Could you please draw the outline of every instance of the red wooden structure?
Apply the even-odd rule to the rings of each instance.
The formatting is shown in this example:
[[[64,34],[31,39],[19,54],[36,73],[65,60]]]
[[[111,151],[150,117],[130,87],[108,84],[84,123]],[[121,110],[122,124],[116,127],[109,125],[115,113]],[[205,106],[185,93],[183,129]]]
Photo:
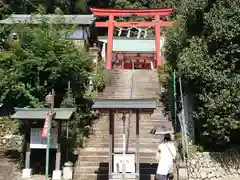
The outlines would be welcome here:
[[[96,16],[108,16],[109,20],[106,22],[96,22],[96,27],[107,27],[108,29],[107,53],[107,63],[106,65],[108,70],[111,70],[112,66],[112,56],[113,40],[113,36],[114,26],[123,27],[121,28],[128,27],[147,27],[154,26],[155,28],[155,35],[156,57],[156,65],[157,67],[161,66],[160,51],[160,27],[171,27],[173,22],[169,21],[164,21],[159,18],[164,17],[166,17],[170,15],[173,11],[173,9],[171,8],[159,9],[161,8],[155,9],[109,9],[91,8],[92,13]],[[114,19],[116,16],[125,17],[131,16],[132,15],[143,17],[143,16],[148,17],[154,17],[154,21],[142,22],[116,22]]]
[[[118,60],[115,61],[115,65],[124,69],[132,69],[133,67],[132,68],[133,64],[135,66],[134,69],[139,69],[136,67],[141,67],[141,69],[152,69],[151,62],[153,63],[153,67],[156,67],[154,62],[156,62],[152,60],[157,58],[155,58],[155,53],[147,53],[149,52],[144,53],[126,52],[113,52],[113,57]],[[134,62],[130,61],[134,59]]]

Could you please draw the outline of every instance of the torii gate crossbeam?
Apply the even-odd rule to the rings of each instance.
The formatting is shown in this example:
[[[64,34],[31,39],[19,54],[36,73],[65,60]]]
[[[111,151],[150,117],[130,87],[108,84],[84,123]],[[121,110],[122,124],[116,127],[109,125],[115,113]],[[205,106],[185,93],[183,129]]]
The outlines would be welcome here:
[[[155,28],[155,36],[156,56],[156,65],[157,67],[161,66],[161,61],[160,40],[160,36],[161,32],[160,27],[171,27],[173,23],[174,22],[168,21],[164,21],[160,20],[160,17],[166,17],[170,15],[173,11],[173,9],[171,8],[167,8],[161,9],[163,8],[153,9],[109,9],[91,8],[92,13],[97,17],[98,16],[108,16],[109,20],[105,22],[96,22],[96,27],[108,27],[108,31],[107,52],[107,61],[106,66],[108,70],[111,70],[112,66],[112,58],[113,38],[114,26],[123,27],[147,27],[154,26]],[[145,22],[117,22],[113,19],[117,16],[124,17],[132,16],[131,15],[151,17],[155,17],[153,21]]]

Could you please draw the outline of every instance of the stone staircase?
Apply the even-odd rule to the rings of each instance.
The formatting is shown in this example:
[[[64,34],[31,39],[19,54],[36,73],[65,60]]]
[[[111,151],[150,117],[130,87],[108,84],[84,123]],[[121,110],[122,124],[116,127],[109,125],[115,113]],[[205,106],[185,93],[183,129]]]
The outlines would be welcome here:
[[[104,92],[99,95],[99,98],[104,99],[129,99],[132,93],[132,99],[137,99],[158,98],[158,94],[160,91],[159,83],[158,82],[158,75],[156,71],[146,70],[112,70],[108,75],[108,79],[106,82],[106,87],[104,91]]]
[[[86,147],[80,150],[77,162],[76,161],[74,172],[74,180],[108,180],[108,156],[109,150],[108,117],[103,115],[93,126],[94,132],[89,139]],[[110,72],[105,91],[99,95],[99,98],[112,99],[129,99],[131,93],[133,99],[153,98],[157,100],[159,88],[157,72],[148,70],[135,70],[133,73],[132,70],[122,70],[118,71],[114,71]],[[140,180],[149,180],[153,179],[156,171],[157,163],[155,159],[156,149],[161,140],[161,137],[149,134],[153,127],[159,125],[163,125],[171,128],[171,122],[167,121],[162,112],[162,108],[159,102],[158,106],[152,115],[142,114],[140,120],[140,150],[139,148],[140,156]],[[121,115],[115,114],[114,151],[116,153],[122,153],[123,148],[122,131],[123,127],[122,122]],[[135,149],[136,141],[135,143],[136,131],[136,121],[135,114],[127,115],[126,124],[130,118],[130,128],[128,152],[135,152],[136,148]],[[131,88],[131,84],[133,84],[132,91]]]

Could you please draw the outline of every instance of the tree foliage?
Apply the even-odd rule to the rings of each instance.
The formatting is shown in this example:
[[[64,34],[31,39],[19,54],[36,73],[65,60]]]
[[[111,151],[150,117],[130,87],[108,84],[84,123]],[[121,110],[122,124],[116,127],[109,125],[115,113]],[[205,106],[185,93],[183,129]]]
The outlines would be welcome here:
[[[75,46],[73,42],[64,38],[65,33],[63,29],[64,27],[56,26],[47,23],[44,19],[42,24],[38,26],[32,26],[18,25],[14,27],[17,37],[16,39],[13,38],[8,41],[8,46],[0,52],[1,61],[0,72],[1,70],[0,79],[0,93],[1,101],[7,104],[10,104],[14,106],[29,106],[34,107],[43,105],[45,99],[45,95],[53,88],[56,93],[56,106],[59,106],[67,89],[68,81],[72,81],[72,91],[76,99],[82,98],[85,92],[85,88],[87,87],[89,75],[92,70],[92,57],[87,53],[82,51]]]
[[[240,132],[240,73],[239,69],[240,65],[240,42],[240,27],[239,25],[240,21],[238,17],[240,10],[239,2],[236,0],[227,0],[209,1],[205,0],[197,1],[189,0],[177,5],[176,14],[177,26],[168,32],[168,40],[167,44],[168,59],[174,66],[178,68],[179,75],[181,75],[184,80],[186,91],[191,91],[196,94],[197,101],[195,111],[195,118],[198,131],[198,140],[201,140],[204,144],[219,145],[225,145],[231,143],[236,143]]]

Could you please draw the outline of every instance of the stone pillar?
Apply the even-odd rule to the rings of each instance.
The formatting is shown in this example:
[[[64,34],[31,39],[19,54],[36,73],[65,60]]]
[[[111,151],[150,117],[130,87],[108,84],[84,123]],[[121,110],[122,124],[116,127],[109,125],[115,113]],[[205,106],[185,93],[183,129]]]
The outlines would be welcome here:
[[[99,56],[100,48],[97,47],[95,43],[93,46],[94,47],[92,47],[89,49],[92,54],[94,59],[93,58],[93,62],[95,65],[95,73],[97,73],[98,65]],[[89,87],[89,92],[92,92],[90,91],[95,90],[93,86],[92,77],[88,77],[90,78]]]
[[[92,54],[94,58],[93,61],[96,66],[96,68],[97,70],[99,57],[100,48],[97,47],[95,43],[93,46],[94,47],[92,47],[89,49]]]
[[[52,179],[55,180],[61,180],[62,176],[62,171],[60,170],[61,158],[61,148],[60,144],[61,136],[61,122],[58,122],[58,140],[57,144],[56,157],[55,166],[55,170],[53,171],[53,175]]]
[[[140,166],[139,155],[140,157],[139,150],[139,126],[140,116],[140,112],[138,109],[136,112],[136,159],[135,157],[136,161],[136,173],[138,177],[135,179],[138,180],[140,179]]]
[[[22,171],[22,178],[31,178],[32,174],[32,169],[30,167],[30,157],[31,153],[30,144],[31,128],[31,121],[27,121],[26,124],[26,132],[25,136],[26,146],[25,152],[26,150],[25,155],[25,167]]]
[[[111,109],[109,112],[109,178],[110,180],[113,172],[113,162],[114,146],[114,113]]]

